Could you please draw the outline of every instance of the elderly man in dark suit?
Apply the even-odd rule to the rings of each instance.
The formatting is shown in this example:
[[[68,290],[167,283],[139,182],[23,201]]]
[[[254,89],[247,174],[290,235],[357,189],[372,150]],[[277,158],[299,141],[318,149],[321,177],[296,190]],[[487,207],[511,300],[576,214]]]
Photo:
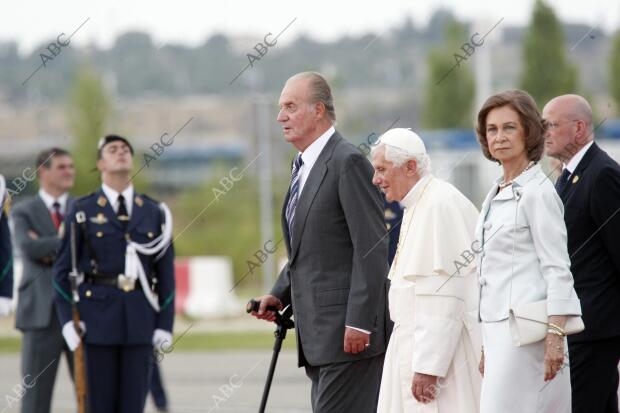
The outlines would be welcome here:
[[[53,305],[52,268],[60,242],[59,229],[65,214],[72,201],[67,192],[73,187],[75,174],[73,160],[68,152],[59,148],[53,148],[42,151],[37,157],[38,177],[40,188],[38,194],[17,204],[12,213],[14,224],[16,245],[21,252],[24,270],[18,289],[18,300],[16,316],[16,327],[23,332],[22,357],[22,374],[34,377],[41,373],[37,380],[37,385],[28,389],[23,398],[21,409],[22,413],[39,413],[50,412],[50,408],[57,369],[61,355],[64,351],[71,370],[73,360],[63,339],[60,326]]]
[[[546,141],[547,154],[563,162],[563,171],[555,185],[564,203],[569,251],[576,292],[581,302],[585,331],[568,337],[573,413],[604,413],[618,412],[617,393],[619,378],[617,366],[620,360],[620,249],[617,238],[620,231],[620,166],[594,142],[594,132],[590,105],[583,97],[575,95],[565,95],[554,98],[544,107],[543,116],[547,124]]]
[[[335,130],[335,112],[330,87],[322,76],[313,72],[304,72],[294,76],[287,81],[280,97],[278,120],[282,125],[285,139],[299,151],[293,162],[291,184],[282,210],[282,226],[288,254],[288,261],[270,294],[260,297],[261,306],[255,316],[272,321],[275,313],[266,310],[267,305],[281,308],[292,304],[296,325],[299,365],[305,367],[307,376],[312,380],[312,404],[314,412],[375,412],[386,343],[385,324],[385,298],[384,289],[387,272],[387,237],[383,214],[383,202],[379,192],[372,184],[373,168],[365,156]]]

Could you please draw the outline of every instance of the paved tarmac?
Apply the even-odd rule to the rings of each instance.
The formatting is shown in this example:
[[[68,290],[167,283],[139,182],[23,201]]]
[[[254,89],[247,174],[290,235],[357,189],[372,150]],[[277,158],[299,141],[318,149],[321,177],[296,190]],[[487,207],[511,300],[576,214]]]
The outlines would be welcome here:
[[[271,358],[271,351],[215,352],[208,353],[194,352],[183,352],[179,350],[168,354],[161,363],[165,385],[169,398],[172,413],[214,413],[218,412],[253,413],[258,411],[264,384]],[[280,356],[266,412],[278,413],[310,413],[310,382],[305,375],[304,370],[296,368],[296,354],[291,351],[283,351]],[[19,412],[19,403],[14,401],[18,397],[12,390],[21,380],[19,369],[19,355],[15,353],[0,354],[0,363],[3,372],[0,376],[0,413]],[[64,359],[59,370],[54,396],[52,413],[75,413],[75,405],[73,391]],[[155,413],[151,400],[148,400],[146,413]]]

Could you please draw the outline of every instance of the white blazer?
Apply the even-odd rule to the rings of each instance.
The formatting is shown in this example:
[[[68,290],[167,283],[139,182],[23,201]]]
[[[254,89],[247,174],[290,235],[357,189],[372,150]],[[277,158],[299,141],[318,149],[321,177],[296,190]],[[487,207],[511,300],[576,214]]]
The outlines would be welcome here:
[[[478,253],[478,279],[480,287],[479,319],[485,322],[501,321],[508,318],[510,308],[517,304],[527,303],[546,299],[548,315],[581,315],[580,302],[574,290],[567,247],[567,232],[563,217],[564,211],[563,204],[553,185],[537,164],[516,178],[511,185],[497,193],[500,179],[495,182],[484,201],[476,227],[476,240],[480,241],[476,249]]]

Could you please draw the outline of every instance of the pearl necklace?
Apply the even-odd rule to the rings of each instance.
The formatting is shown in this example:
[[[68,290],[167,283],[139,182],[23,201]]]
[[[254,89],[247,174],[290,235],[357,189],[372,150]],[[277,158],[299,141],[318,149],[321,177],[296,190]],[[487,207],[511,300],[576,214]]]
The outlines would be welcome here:
[[[512,184],[515,179],[516,179],[536,164],[534,161],[530,161],[523,171],[522,170],[519,174],[509,181],[502,180],[499,184],[499,188],[502,189]]]

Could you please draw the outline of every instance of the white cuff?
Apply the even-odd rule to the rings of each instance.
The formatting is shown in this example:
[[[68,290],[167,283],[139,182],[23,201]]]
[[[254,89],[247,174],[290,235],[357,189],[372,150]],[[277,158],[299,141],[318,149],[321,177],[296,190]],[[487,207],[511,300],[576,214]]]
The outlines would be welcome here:
[[[347,328],[350,328],[370,335],[371,333],[372,332],[363,329],[350,326],[346,325]]]

